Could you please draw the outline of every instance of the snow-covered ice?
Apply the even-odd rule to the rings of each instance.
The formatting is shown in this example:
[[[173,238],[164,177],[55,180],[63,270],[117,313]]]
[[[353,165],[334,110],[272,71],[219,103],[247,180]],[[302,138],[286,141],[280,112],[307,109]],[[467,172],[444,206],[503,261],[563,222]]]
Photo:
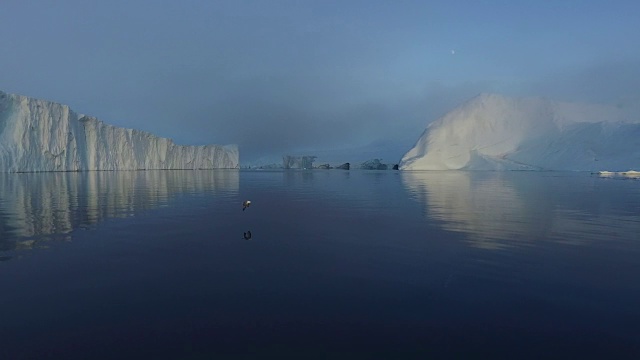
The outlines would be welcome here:
[[[189,169],[237,168],[239,161],[239,153],[236,145],[219,145],[185,146],[175,144],[171,139],[158,137],[143,131],[121,128],[106,124],[96,118],[75,113],[68,106],[48,101],[0,92],[0,172],[80,171],[91,170]]]
[[[400,164],[401,170],[449,170],[456,169],[479,170],[561,170],[594,171],[609,169],[617,171],[640,168],[640,119],[630,115],[621,109],[611,106],[595,104],[565,103],[542,98],[512,98],[490,94],[481,94],[428,125],[413,148],[404,155]]]

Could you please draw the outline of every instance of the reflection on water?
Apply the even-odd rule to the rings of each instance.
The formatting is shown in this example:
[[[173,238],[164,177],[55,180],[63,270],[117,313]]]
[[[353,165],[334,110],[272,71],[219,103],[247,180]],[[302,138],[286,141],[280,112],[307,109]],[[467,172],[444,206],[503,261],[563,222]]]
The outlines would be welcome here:
[[[597,359],[638,349],[639,246],[637,242],[640,182],[602,178],[585,174],[542,173],[343,171],[238,171],[230,172],[150,172],[42,174],[0,174],[0,244],[10,250],[0,251],[1,308],[0,359],[176,358],[283,357],[296,353],[354,354],[365,359],[400,353],[411,358],[520,358],[515,353],[538,359],[551,352],[579,359],[593,354],[587,343],[601,347]],[[56,237],[70,236],[75,241],[55,251],[37,251],[34,257],[15,250],[23,241],[37,247]],[[73,230],[103,221],[89,232]],[[241,204],[247,199],[253,203],[243,213]],[[108,216],[135,217],[105,221]]]
[[[532,246],[541,241],[550,240],[556,242],[582,244],[589,242],[611,240],[632,241],[640,228],[639,210],[640,190],[636,182],[612,181],[579,173],[494,172],[433,171],[429,172],[403,172],[403,182],[406,189],[424,205],[427,218],[441,222],[444,229],[467,233],[471,246],[488,249],[498,249],[508,247]]]
[[[133,216],[136,212],[164,205],[173,195],[184,193],[223,191],[237,192],[239,185],[239,176],[236,170],[195,171],[167,170],[157,171],[89,172],[0,174],[0,251],[29,248],[43,246],[43,240],[69,240],[71,232],[75,229],[94,225],[104,218]]]

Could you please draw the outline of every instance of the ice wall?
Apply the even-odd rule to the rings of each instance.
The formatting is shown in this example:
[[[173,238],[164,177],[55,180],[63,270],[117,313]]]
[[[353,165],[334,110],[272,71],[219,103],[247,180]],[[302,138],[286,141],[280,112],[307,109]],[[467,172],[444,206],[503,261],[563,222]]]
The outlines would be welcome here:
[[[573,170],[594,171],[606,169],[625,170],[640,167],[640,119],[634,118],[620,109],[604,105],[564,103],[541,98],[510,98],[498,95],[484,94],[471,100],[430,124],[413,147],[403,157],[400,164],[401,170],[443,170],[458,169],[481,170]]]
[[[120,128],[106,124],[95,118],[78,114],[69,109],[66,105],[0,92],[0,172],[78,171],[93,170],[187,169],[237,168],[239,161],[239,153],[236,145],[221,146],[217,145],[191,146],[176,145],[171,139],[157,137],[149,133],[137,130]]]

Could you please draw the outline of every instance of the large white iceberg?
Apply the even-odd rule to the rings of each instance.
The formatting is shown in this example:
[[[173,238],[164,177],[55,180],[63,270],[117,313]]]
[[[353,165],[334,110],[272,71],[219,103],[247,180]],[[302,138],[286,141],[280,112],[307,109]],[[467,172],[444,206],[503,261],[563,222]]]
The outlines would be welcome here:
[[[617,107],[594,104],[564,103],[542,98],[511,98],[498,95],[481,94],[437,120],[429,124],[413,148],[402,157],[400,170],[451,170],[456,169],[479,170],[559,170],[596,171],[605,169],[622,170],[640,168],[640,119],[632,116]]]
[[[0,172],[80,171],[91,170],[189,169],[237,168],[239,161],[239,153],[236,145],[225,145],[182,146],[176,144],[170,139],[158,137],[146,132],[112,126],[104,123],[95,118],[73,112],[68,106],[48,101],[0,92]]]

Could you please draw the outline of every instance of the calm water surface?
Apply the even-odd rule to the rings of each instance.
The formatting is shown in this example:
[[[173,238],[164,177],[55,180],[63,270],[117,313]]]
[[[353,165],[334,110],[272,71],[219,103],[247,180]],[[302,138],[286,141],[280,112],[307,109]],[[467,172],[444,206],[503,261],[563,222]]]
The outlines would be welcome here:
[[[153,358],[190,359],[279,357],[284,358],[423,358],[432,355],[443,358],[640,358],[640,180],[606,179],[585,173],[477,172],[415,172],[318,170],[310,171],[188,171],[0,174],[0,359],[49,359]],[[242,200],[252,200],[251,207],[242,212]],[[251,240],[243,238],[251,230]]]

